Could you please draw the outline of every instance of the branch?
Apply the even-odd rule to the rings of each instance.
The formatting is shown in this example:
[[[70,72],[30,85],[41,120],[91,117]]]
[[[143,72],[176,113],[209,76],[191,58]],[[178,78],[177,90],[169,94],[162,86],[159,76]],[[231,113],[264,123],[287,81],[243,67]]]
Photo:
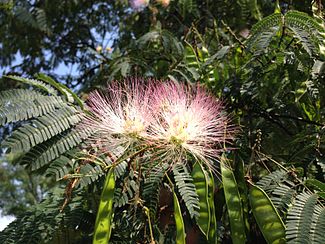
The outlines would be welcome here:
[[[241,46],[244,50],[246,48],[245,44],[241,41],[231,29],[222,19],[221,22],[226,29],[233,37]]]
[[[320,123],[315,121],[310,120],[301,118],[302,117],[296,117],[289,115],[273,114],[271,116],[279,118],[289,119],[305,123],[315,125],[324,127],[325,125],[325,124]]]

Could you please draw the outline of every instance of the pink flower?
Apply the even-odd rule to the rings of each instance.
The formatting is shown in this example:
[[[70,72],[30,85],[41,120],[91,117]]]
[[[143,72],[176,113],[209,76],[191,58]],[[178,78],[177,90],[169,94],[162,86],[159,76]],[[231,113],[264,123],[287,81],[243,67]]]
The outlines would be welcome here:
[[[179,162],[186,160],[188,155],[192,155],[197,160],[205,162],[213,171],[214,167],[212,161],[219,158],[221,151],[224,151],[224,145],[232,140],[233,128],[227,128],[229,119],[227,115],[223,112],[223,106],[221,102],[217,100],[203,88],[199,86],[192,88],[188,86],[179,84],[170,81],[161,84],[156,88],[155,93],[152,97],[152,106],[154,113],[152,121],[147,135],[149,140],[156,145],[159,153],[165,160]]]
[[[144,85],[142,80],[134,79],[129,79],[124,81],[120,84],[115,81],[109,84],[106,90],[102,93],[96,91],[90,94],[88,102],[91,115],[87,115],[84,120],[82,125],[93,130],[94,134],[91,140],[94,146],[107,150],[113,150],[120,146],[124,150],[130,146],[133,143],[140,140],[146,136],[148,127],[152,119],[151,113],[149,109],[151,89],[150,85]]]
[[[133,9],[141,9],[145,7],[149,4],[149,0],[131,0],[130,3]]]

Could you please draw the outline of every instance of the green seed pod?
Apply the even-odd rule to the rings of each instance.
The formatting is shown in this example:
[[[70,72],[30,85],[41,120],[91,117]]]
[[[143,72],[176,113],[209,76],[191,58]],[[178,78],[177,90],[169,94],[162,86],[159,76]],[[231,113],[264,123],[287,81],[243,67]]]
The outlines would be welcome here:
[[[222,155],[221,162],[221,171],[225,197],[227,206],[230,224],[231,230],[232,242],[235,244],[241,244],[246,242],[245,224],[243,218],[243,211],[239,192],[236,180],[232,171],[227,164],[226,158]]]
[[[266,241],[270,244],[285,243],[285,228],[284,224],[272,202],[267,195],[262,189],[257,186],[253,185],[250,190],[249,197],[251,208],[257,223]]]
[[[180,207],[178,199],[175,193],[176,192],[173,192],[173,196],[174,200],[173,199],[174,205],[174,215],[176,227],[176,243],[179,244],[184,244],[186,243],[185,239],[186,235],[185,232],[185,228],[184,224]]]
[[[214,192],[215,188],[213,175],[211,171],[209,171],[208,174],[209,174],[208,184],[208,201],[210,209],[210,226],[209,230],[208,239],[209,243],[214,244],[218,243],[217,242],[216,229],[217,231],[217,224],[215,211],[214,196]]]
[[[100,200],[100,202],[96,219],[94,236],[93,237],[93,244],[95,244],[108,243],[110,238],[112,226],[111,223],[113,216],[113,199],[115,186],[114,169],[115,168],[111,167],[106,177]]]
[[[208,195],[209,195],[208,182],[207,176],[206,173],[200,164],[197,162],[194,166],[192,172],[193,182],[195,186],[199,199],[199,216],[197,220],[197,223],[199,227],[202,232],[206,237],[208,240],[208,235],[210,226],[211,218],[209,202]]]

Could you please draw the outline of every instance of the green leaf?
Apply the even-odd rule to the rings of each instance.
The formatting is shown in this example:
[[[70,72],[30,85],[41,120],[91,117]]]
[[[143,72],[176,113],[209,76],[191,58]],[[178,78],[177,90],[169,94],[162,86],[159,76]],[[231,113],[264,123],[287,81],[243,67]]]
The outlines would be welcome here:
[[[83,140],[91,135],[91,131],[88,129],[78,130],[74,129],[69,131],[64,135],[60,135],[56,136],[49,140],[32,148],[28,153],[24,155],[20,162],[23,164],[28,165],[32,170],[36,170],[48,164],[55,159],[67,151],[75,147],[80,144]]]
[[[47,84],[42,81],[41,81],[34,79],[30,79],[21,77],[19,76],[9,75],[7,76],[2,76],[4,77],[21,82],[31,85],[40,89],[52,95],[58,95],[58,94],[57,90],[52,87],[52,86]]]
[[[113,213],[113,199],[115,187],[114,171],[114,167],[111,167],[106,177],[106,178],[102,192],[99,206],[96,219],[94,236],[93,237],[93,244],[97,244],[108,243],[110,238],[112,226],[111,221],[112,223]]]
[[[260,21],[256,23],[253,27],[251,31],[251,35],[248,39],[246,43],[248,49],[251,50],[256,50],[257,54],[261,52],[265,52],[266,49],[269,45],[272,39],[276,34],[282,25],[282,15],[279,13],[274,13],[264,18]]]
[[[162,181],[169,166],[169,164],[167,163],[159,163],[152,168],[148,177],[144,179],[143,193],[143,197],[146,203],[146,205],[149,209],[152,215],[155,216],[159,199],[159,195]]]
[[[312,187],[317,190],[323,192],[325,192],[325,183],[322,182],[315,179],[307,179],[305,182],[306,185],[310,187]]]
[[[310,243],[320,244],[324,243],[325,237],[325,208],[318,205],[318,206],[315,207],[314,214],[314,219],[311,230],[312,234],[312,242]]]
[[[51,85],[57,89],[60,93],[66,97],[67,101],[73,103],[74,101],[79,105],[82,110],[84,107],[83,101],[73,92],[67,87],[64,85],[56,81],[50,77],[44,74],[40,73],[38,73],[35,77]]]
[[[11,152],[25,152],[29,151],[33,147],[41,143],[70,128],[79,122],[80,122],[81,118],[79,115],[77,110],[73,107],[66,106],[60,109],[57,109],[47,114],[30,121],[30,123],[20,126],[17,130],[13,131],[12,135],[2,142],[2,146],[10,148]]]
[[[292,207],[289,211],[287,216],[286,227],[286,238],[289,243],[324,243],[325,224],[323,219],[325,207],[320,204],[317,204],[318,196],[317,194],[313,194],[302,192],[297,197]]]
[[[5,91],[0,93],[0,125],[4,125],[12,122],[26,120],[31,118],[35,118],[50,112],[58,108],[65,106],[64,101],[60,97],[56,96],[52,96],[44,95],[39,92],[37,92],[30,90],[24,90],[12,89],[14,90]]]
[[[188,171],[186,165],[182,164],[175,164],[172,170],[174,175],[175,182],[178,190],[181,196],[184,201],[185,205],[188,210],[190,214],[191,218],[197,218],[199,214],[198,212],[199,206],[199,201],[198,196],[196,192],[195,186],[193,183],[193,179],[189,172]]]

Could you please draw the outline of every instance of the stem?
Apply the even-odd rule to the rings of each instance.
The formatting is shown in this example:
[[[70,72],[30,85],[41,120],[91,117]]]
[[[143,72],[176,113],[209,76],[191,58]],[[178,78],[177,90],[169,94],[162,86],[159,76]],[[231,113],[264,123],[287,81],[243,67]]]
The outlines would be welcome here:
[[[241,41],[231,29],[222,19],[221,22],[222,24],[226,29],[232,36],[241,46],[243,48],[245,48],[245,44]]]
[[[167,179],[168,180],[171,187],[174,192],[174,185],[166,172],[165,171],[165,175]]]
[[[152,147],[153,146],[147,146],[143,148],[138,151],[137,151],[130,156],[126,155],[128,156],[122,157],[123,155],[118,159],[114,162],[113,161],[112,165],[109,165],[104,168],[106,170],[112,166],[115,166],[124,161],[128,159],[132,160],[135,157],[139,154]]]
[[[151,244],[155,244],[155,242],[153,234],[152,226],[151,224],[150,213],[149,209],[145,206],[143,206],[143,208],[148,219],[149,229],[151,241]]]
[[[110,167],[108,166],[103,162],[102,162],[100,158],[94,159],[84,157],[80,157],[77,159],[82,160],[88,161],[101,166],[106,165],[106,167]]]

